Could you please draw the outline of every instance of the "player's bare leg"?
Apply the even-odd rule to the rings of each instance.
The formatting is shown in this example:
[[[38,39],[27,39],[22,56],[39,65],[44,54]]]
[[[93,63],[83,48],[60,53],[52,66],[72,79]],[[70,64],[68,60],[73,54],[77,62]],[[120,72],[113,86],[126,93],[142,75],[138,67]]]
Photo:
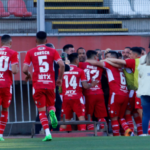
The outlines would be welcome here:
[[[46,114],[46,107],[41,107],[43,108],[38,108],[39,113],[39,117],[44,130],[45,130],[46,136],[42,141],[51,141],[52,139],[52,138],[49,128],[48,120]]]
[[[86,125],[85,124],[82,124],[78,125],[79,130],[81,131],[85,131],[86,129]],[[79,121],[85,121],[85,117],[84,116],[80,116],[79,118],[78,116]]]
[[[143,110],[141,109],[137,109],[137,111],[141,119],[142,119]]]
[[[120,136],[119,131],[120,126],[119,128],[119,126],[118,117],[112,117],[111,120],[112,128],[113,132],[113,136]]]
[[[8,115],[8,108],[4,108],[2,107],[1,115],[0,122],[0,141],[4,141],[3,136],[4,131],[7,123]]]

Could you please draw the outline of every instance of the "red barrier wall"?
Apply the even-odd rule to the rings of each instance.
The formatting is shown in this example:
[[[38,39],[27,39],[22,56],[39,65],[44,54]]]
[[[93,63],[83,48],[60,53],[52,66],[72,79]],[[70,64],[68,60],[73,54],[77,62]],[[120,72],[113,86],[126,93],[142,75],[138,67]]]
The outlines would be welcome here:
[[[73,44],[75,48],[76,49],[80,47],[84,47],[86,51],[87,50],[93,50],[98,48],[102,50],[105,50],[106,48],[110,48],[113,50],[123,50],[125,46],[126,47],[129,47],[138,46],[146,48],[147,52],[150,41],[150,37],[132,36],[78,36],[70,36],[68,37],[48,37],[48,41],[46,42],[52,43],[55,45],[56,49],[62,49],[62,47],[66,44]],[[36,38],[34,37],[12,37],[13,42],[12,45],[12,49],[16,50],[17,51],[26,51],[36,46]],[[21,64],[23,64],[24,56],[24,54],[21,54]],[[19,74],[17,74],[15,78],[16,80],[20,80]],[[24,75],[23,74],[22,79],[24,79]]]

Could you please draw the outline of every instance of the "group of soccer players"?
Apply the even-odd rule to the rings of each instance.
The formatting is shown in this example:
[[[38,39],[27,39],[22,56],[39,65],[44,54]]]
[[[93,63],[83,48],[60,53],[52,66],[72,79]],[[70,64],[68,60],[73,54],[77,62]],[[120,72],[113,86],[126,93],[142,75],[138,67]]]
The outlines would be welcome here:
[[[132,117],[133,116],[137,125],[138,135],[142,135],[142,128],[141,124],[142,110],[140,99],[136,97],[137,83],[132,87],[126,80],[128,76],[127,73],[133,75],[132,81],[134,82],[137,74],[136,66],[138,59],[141,55],[142,49],[137,47],[128,49],[128,55],[125,60],[118,59],[118,53],[110,50],[105,54],[105,59],[99,61],[100,51],[89,50],[85,52],[84,48],[80,47],[75,54],[73,47],[64,49],[68,54],[69,70],[64,72],[65,66],[58,52],[54,49],[46,46],[47,40],[47,36],[45,32],[39,31],[36,36],[36,41],[37,47],[30,50],[26,54],[23,66],[23,72],[26,76],[25,81],[32,79],[33,99],[39,111],[39,117],[44,130],[45,130],[46,135],[43,141],[48,141],[52,140],[48,122],[47,113],[48,111],[52,127],[56,128],[58,124],[57,118],[55,114],[55,87],[57,86],[62,87],[62,115],[65,114],[66,120],[70,120],[72,118],[73,112],[75,112],[79,120],[83,121],[87,119],[87,115],[95,116],[99,122],[106,122],[105,117],[109,117],[111,121],[113,133],[114,136],[119,136],[121,128],[124,135],[129,136],[134,135],[134,127]],[[8,109],[11,102],[12,94],[12,74],[18,74],[18,65],[19,61],[17,52],[11,50],[12,40],[8,34],[1,37],[0,60],[0,104],[2,107],[0,122],[0,141],[4,141],[3,136],[8,117]],[[108,78],[107,79],[109,87],[109,97],[108,108],[106,104],[105,106],[104,90],[102,90],[102,75]],[[59,76],[55,84],[54,60],[59,66]],[[83,125],[78,125],[78,130],[92,130],[94,129],[93,125]],[[63,124],[60,128],[61,131],[66,131],[67,127]],[[29,73],[29,68],[32,63],[33,68],[33,72]],[[102,123],[99,128],[105,128]],[[131,79],[129,75],[129,81]]]

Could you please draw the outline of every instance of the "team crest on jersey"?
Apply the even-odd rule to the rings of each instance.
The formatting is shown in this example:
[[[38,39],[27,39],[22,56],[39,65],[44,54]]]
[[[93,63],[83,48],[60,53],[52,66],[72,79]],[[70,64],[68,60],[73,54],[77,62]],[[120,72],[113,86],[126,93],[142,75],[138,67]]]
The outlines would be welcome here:
[[[38,50],[45,50],[45,47],[39,47]]]
[[[129,68],[125,68],[126,72],[130,74],[132,73],[132,70]]]
[[[0,50],[5,50],[7,48],[0,48]]]

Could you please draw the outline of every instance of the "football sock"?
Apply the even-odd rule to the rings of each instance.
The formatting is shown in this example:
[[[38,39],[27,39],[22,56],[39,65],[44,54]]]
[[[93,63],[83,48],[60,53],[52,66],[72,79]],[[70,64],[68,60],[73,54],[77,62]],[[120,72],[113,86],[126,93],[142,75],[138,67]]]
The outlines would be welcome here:
[[[150,136],[150,121],[149,124],[148,129],[148,133]]]
[[[55,113],[56,109],[54,106],[50,106],[46,108],[48,109],[47,110],[48,112],[52,110],[53,110]]]
[[[6,126],[8,117],[8,112],[7,111],[3,111],[1,112],[0,125],[0,135],[2,136]]]
[[[128,115],[125,115],[125,119],[129,127],[132,131],[133,133],[134,131],[134,126],[133,122],[132,117],[129,113]]]
[[[49,135],[50,133],[48,122],[47,115],[46,117],[46,112],[45,111],[41,111],[40,113],[39,111],[39,117],[44,130],[45,130],[46,135]]]
[[[82,125],[78,125],[78,130],[81,131],[85,131],[86,129],[86,125],[84,124],[80,124]]]
[[[143,134],[142,124],[142,120],[141,120],[140,116],[136,117],[134,119],[136,123],[137,127],[137,135],[139,135]]]
[[[119,136],[120,135],[119,132],[119,124],[118,120],[113,120],[115,121],[111,121],[113,133],[113,136]]]
[[[122,119],[119,119],[119,122],[122,127],[124,130],[125,132],[128,128],[129,130],[129,127],[126,122],[124,118],[120,118]]]
[[[87,126],[87,130],[94,130],[94,124],[88,124]],[[92,119],[91,120],[92,122]]]
[[[99,118],[98,121],[101,122],[106,122],[105,118]],[[104,129],[105,124],[104,126],[104,124],[100,124],[100,129]]]

